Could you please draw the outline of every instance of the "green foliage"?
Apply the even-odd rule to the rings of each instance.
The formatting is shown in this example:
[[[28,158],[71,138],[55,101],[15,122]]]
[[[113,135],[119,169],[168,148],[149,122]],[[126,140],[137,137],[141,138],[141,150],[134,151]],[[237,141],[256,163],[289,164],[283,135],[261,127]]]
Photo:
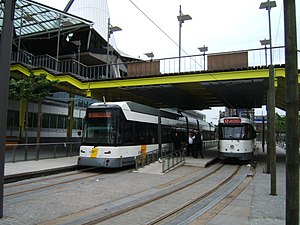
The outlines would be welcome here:
[[[281,116],[277,113],[275,114],[276,132],[279,133],[285,133],[286,129],[286,118],[285,116]]]
[[[18,100],[23,99],[25,99],[29,101],[33,101],[35,102],[41,100],[47,96],[51,95],[50,89],[55,86],[60,82],[58,80],[52,81],[47,80],[46,75],[47,74],[34,75],[32,71],[31,70],[30,75],[30,76],[20,80],[10,79],[9,97],[12,99]]]
[[[14,79],[10,79],[9,88],[9,99],[20,100],[20,86],[19,82]]]

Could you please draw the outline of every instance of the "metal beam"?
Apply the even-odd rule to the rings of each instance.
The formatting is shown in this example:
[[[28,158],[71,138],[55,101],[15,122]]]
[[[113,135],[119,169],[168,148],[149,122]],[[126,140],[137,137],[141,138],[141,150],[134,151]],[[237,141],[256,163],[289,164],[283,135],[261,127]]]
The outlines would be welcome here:
[[[6,133],[7,125],[7,118],[8,98],[9,82],[10,72],[11,54],[13,31],[13,23],[15,4],[15,0],[6,0],[5,3],[4,15],[4,19],[2,28],[0,48],[0,70],[1,74],[0,91],[0,100],[1,104],[0,117],[0,177],[0,218],[3,218],[3,204],[4,190],[3,192],[4,184],[4,174],[5,152]]]
[[[297,40],[296,17],[296,13],[295,0],[284,0],[284,16],[285,38],[285,42],[286,80],[286,156],[286,224],[299,224],[299,123],[299,116],[298,112],[299,108],[298,77]]]

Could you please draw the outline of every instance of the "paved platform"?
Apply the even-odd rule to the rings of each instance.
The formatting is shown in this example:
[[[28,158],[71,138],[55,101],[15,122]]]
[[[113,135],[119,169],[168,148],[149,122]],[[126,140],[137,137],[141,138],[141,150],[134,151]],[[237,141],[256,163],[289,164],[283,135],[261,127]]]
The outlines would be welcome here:
[[[11,163],[5,163],[5,167],[4,176],[8,176],[20,174],[25,173],[31,173],[39,171],[45,171],[53,169],[62,168],[73,166],[77,166],[77,162],[78,156],[74,156],[72,157],[54,158],[35,161],[26,161]]]
[[[185,161],[171,168],[170,170],[166,171],[167,172],[177,168],[179,166],[183,166],[181,165],[188,166],[205,168],[206,167],[213,161],[217,158],[217,153],[216,151],[212,151],[206,150],[206,154],[204,159],[201,158],[185,157]],[[156,161],[156,162],[138,169],[139,170],[132,171],[138,173],[142,173],[155,174],[161,175],[165,174],[162,172],[162,162]]]
[[[37,160],[29,161],[23,161],[12,163],[5,163],[5,167],[4,176],[8,176],[25,173],[32,173],[38,171],[45,171],[53,169],[68,167],[77,165],[78,156],[74,156],[72,157],[68,157],[56,158],[46,159],[35,161]],[[198,158],[186,157],[185,164],[187,166],[195,166],[204,167],[216,157],[217,157],[217,153],[214,151],[205,150],[205,159]],[[153,174],[163,174],[161,166],[163,164],[156,162],[142,168],[134,172],[139,172]]]
[[[258,155],[258,164],[253,179],[247,187],[226,207],[206,224],[213,225],[221,224],[226,225],[244,225],[248,224],[255,225],[281,225],[285,224],[285,153],[285,149],[277,146],[277,195],[275,196],[270,195],[270,175],[265,173],[265,161],[264,163],[265,154],[259,150]],[[11,163],[6,163],[5,168],[5,176],[27,172],[53,169],[59,167],[73,166],[77,164],[77,157],[64,157],[66,158],[49,159],[45,160]],[[165,179],[169,175],[161,176],[161,170],[156,171],[152,168],[161,168],[158,162],[155,165],[143,168],[137,173],[144,173],[143,178],[151,180],[157,180]],[[185,167],[197,167],[201,168],[214,157],[215,152],[210,152],[206,151],[203,159],[196,159],[188,157],[186,158]],[[180,176],[179,168],[175,175]],[[196,221],[192,224],[197,224]]]

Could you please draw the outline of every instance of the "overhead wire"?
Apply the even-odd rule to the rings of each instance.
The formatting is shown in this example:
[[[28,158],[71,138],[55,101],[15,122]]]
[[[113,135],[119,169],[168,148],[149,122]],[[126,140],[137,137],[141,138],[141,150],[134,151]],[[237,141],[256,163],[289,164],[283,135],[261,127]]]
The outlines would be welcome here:
[[[280,14],[279,17],[277,27],[276,37],[275,42],[275,46],[277,43],[277,39],[279,34],[280,24],[282,16],[283,8],[283,4],[281,4]]]
[[[156,23],[142,10],[131,0],[128,0],[146,17],[153,25],[154,25],[166,36],[178,47],[180,47],[178,43],[175,41]],[[182,50],[188,55],[190,55],[186,52],[181,48],[181,50]]]
[[[131,0],[128,1],[133,4],[148,20],[152,23],[165,35],[178,47],[186,54],[189,56],[190,56],[185,50],[180,47],[178,43],[171,38],[163,29],[159,26],[139,7]],[[219,83],[222,85],[223,85],[219,80],[210,73],[208,73],[209,75]],[[233,108],[233,107],[230,102],[231,101],[227,100],[224,96],[222,96],[227,103],[227,104]],[[202,67],[201,65],[197,63],[198,62],[193,59],[200,67]]]

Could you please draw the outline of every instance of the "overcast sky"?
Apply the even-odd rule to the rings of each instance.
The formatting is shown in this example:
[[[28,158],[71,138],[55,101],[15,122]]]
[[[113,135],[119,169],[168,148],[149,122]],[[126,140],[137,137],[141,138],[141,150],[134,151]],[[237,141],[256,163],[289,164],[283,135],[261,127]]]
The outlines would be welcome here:
[[[111,22],[112,25],[121,27],[122,31],[114,33],[114,37],[118,48],[124,52],[132,56],[147,59],[144,53],[153,52],[156,58],[173,57],[178,56],[179,25],[177,18],[179,14],[179,6],[181,5],[183,14],[189,14],[193,19],[185,22],[182,26],[182,48],[188,55],[199,54],[198,48],[204,45],[208,46],[208,53],[249,49],[261,47],[259,40],[269,37],[268,28],[268,15],[267,10],[259,9],[260,0],[208,0],[210,1],[199,0],[108,0]],[[273,46],[279,46],[284,45],[284,28],[283,1],[277,1],[277,7],[271,9],[272,33]],[[49,1],[41,0],[35,0],[58,9],[63,10],[69,0],[53,0]],[[300,3],[297,6],[297,18],[298,50],[300,41],[299,37],[300,27]],[[169,38],[135,7],[137,6],[158,26],[171,38]],[[181,55],[186,55],[183,51]],[[213,114],[212,118],[217,116]]]
[[[174,40],[172,41],[140,12],[130,0],[108,0],[111,20],[111,24],[121,27],[122,31],[114,34],[118,48],[124,52],[136,57],[139,56],[144,57],[144,53],[153,51],[155,58],[178,56],[178,46],[172,42],[178,43],[179,35],[179,24],[177,17],[179,14],[179,5],[181,5],[183,14],[188,14],[192,17],[192,21],[186,21],[182,27],[182,47],[187,53],[191,55],[199,53],[198,47],[205,45],[208,46],[208,53],[256,48],[262,47],[258,41],[268,37],[268,18],[267,11],[259,9],[260,0],[212,0],[208,1],[192,0],[131,0],[166,33]],[[271,9],[272,32],[273,46],[284,45],[283,32],[283,1],[277,1],[277,7]],[[63,10],[69,0],[53,0],[49,1],[41,0],[36,1]],[[300,6],[298,6],[297,14],[299,19]]]

